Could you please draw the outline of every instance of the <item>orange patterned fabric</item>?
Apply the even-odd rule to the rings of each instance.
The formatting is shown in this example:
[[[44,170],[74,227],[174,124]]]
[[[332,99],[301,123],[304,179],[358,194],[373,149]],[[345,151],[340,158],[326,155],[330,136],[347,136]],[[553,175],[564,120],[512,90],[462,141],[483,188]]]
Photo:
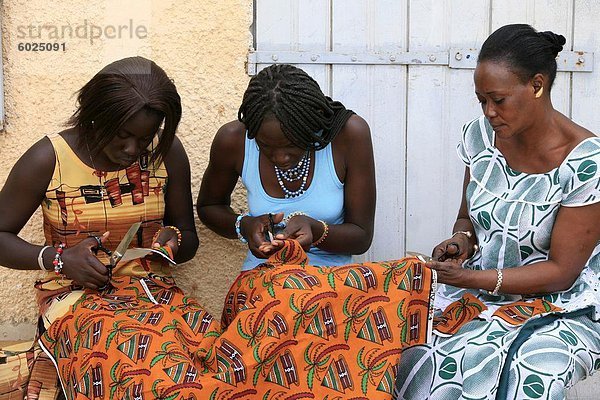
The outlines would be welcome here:
[[[423,343],[427,340],[431,303],[432,272],[415,259],[378,263],[370,263],[331,267],[301,266],[293,263],[301,262],[304,255],[297,243],[291,242],[281,253],[290,264],[274,265],[267,264],[242,274],[232,286],[227,296],[223,317],[224,334],[218,340],[223,344],[234,345],[239,361],[240,374],[231,376],[217,375],[230,385],[231,394],[250,389],[254,398],[284,399],[283,393],[294,393],[298,399],[390,399],[398,361],[403,347]]]
[[[443,312],[440,316],[436,316],[434,319],[433,325],[436,332],[443,336],[449,336],[455,333],[463,326],[478,316],[483,311],[488,309],[481,301],[471,294],[467,293],[458,300],[450,304]]]
[[[113,279],[113,289],[104,293],[87,290],[73,307],[72,311],[54,322],[43,335],[40,341],[42,348],[54,361],[57,366],[63,388],[67,399],[176,399],[189,398],[184,396],[202,388],[199,378],[210,362],[206,353],[220,333],[220,326],[196,301],[184,295],[171,279],[150,274],[147,278],[134,277],[118,277]]]
[[[464,325],[477,318],[481,318],[480,314],[489,308],[480,300],[470,293],[466,293],[460,299],[453,302],[438,316],[434,317],[433,328],[438,335],[443,336],[450,336],[456,334]],[[527,320],[533,317],[555,312],[564,311],[541,297],[534,300],[513,302],[499,307],[493,312],[492,317],[500,319],[513,326],[523,325]]]
[[[221,327],[196,301],[183,295],[170,279],[149,274],[147,278],[121,277],[115,278],[115,289],[108,293],[86,292],[73,307],[72,312],[54,322],[41,339],[43,348],[56,362],[68,399],[263,399],[267,400],[318,399],[390,399],[401,351],[406,346],[424,343],[430,331],[433,279],[431,270],[414,258],[387,262],[358,264],[335,267],[321,267],[302,265],[305,255],[298,243],[290,242],[266,263],[239,276],[227,294]]]
[[[532,301],[519,301],[506,305],[500,307],[494,312],[493,317],[497,317],[514,326],[521,325],[529,319],[536,316],[553,312],[559,312],[563,310],[542,298],[537,298]]]

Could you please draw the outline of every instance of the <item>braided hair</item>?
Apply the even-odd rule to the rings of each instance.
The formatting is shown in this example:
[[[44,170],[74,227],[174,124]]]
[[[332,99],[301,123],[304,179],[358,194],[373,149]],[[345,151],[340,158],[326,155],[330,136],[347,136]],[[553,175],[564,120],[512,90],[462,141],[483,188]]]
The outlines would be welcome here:
[[[486,61],[505,62],[524,83],[538,73],[547,74],[549,79],[549,91],[554,81],[557,70],[556,58],[566,42],[565,37],[549,31],[538,32],[528,24],[510,24],[499,28],[490,35],[483,44],[478,57],[478,62]]]
[[[317,82],[304,71],[294,66],[286,64],[279,64],[269,66],[261,71],[251,79],[238,112],[238,120],[246,126],[249,139],[254,139],[265,117],[274,116],[280,123],[282,131],[288,140],[300,148],[319,150],[327,146],[337,135],[354,112],[345,108],[343,104],[324,95]]]

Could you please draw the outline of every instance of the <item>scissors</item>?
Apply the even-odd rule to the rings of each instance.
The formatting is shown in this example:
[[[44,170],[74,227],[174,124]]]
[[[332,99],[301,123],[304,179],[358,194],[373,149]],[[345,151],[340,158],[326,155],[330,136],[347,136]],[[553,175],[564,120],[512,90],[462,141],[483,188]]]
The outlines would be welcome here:
[[[109,256],[109,265],[106,266],[108,271],[108,279],[107,283],[102,287],[98,290],[104,290],[110,287],[111,283],[113,270],[117,264],[122,258],[141,225],[141,222],[136,222],[129,228],[127,232],[123,237],[114,252],[112,252],[108,249],[103,246],[100,239],[94,235],[94,237],[98,243],[93,249],[96,255],[98,251],[102,251]]]
[[[273,241],[275,232],[275,224],[273,220],[273,214],[271,213],[268,214],[269,224],[268,229],[265,235],[266,240],[270,242]]]

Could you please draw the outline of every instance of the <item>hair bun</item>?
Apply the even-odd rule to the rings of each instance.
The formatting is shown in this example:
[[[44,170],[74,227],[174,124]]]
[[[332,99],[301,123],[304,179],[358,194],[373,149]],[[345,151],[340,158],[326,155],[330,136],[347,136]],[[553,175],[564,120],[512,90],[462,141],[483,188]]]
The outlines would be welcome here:
[[[552,49],[556,55],[563,50],[563,47],[566,42],[566,38],[562,35],[556,34],[550,31],[545,31],[543,32],[538,32],[539,36],[552,44]]]

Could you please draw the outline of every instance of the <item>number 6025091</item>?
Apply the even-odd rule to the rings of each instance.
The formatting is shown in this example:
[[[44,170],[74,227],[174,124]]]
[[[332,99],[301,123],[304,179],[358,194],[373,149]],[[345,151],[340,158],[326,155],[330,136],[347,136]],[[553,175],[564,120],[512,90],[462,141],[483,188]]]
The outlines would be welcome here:
[[[36,52],[49,51],[66,51],[66,43],[48,42],[19,42],[17,47],[19,51],[32,51]]]

